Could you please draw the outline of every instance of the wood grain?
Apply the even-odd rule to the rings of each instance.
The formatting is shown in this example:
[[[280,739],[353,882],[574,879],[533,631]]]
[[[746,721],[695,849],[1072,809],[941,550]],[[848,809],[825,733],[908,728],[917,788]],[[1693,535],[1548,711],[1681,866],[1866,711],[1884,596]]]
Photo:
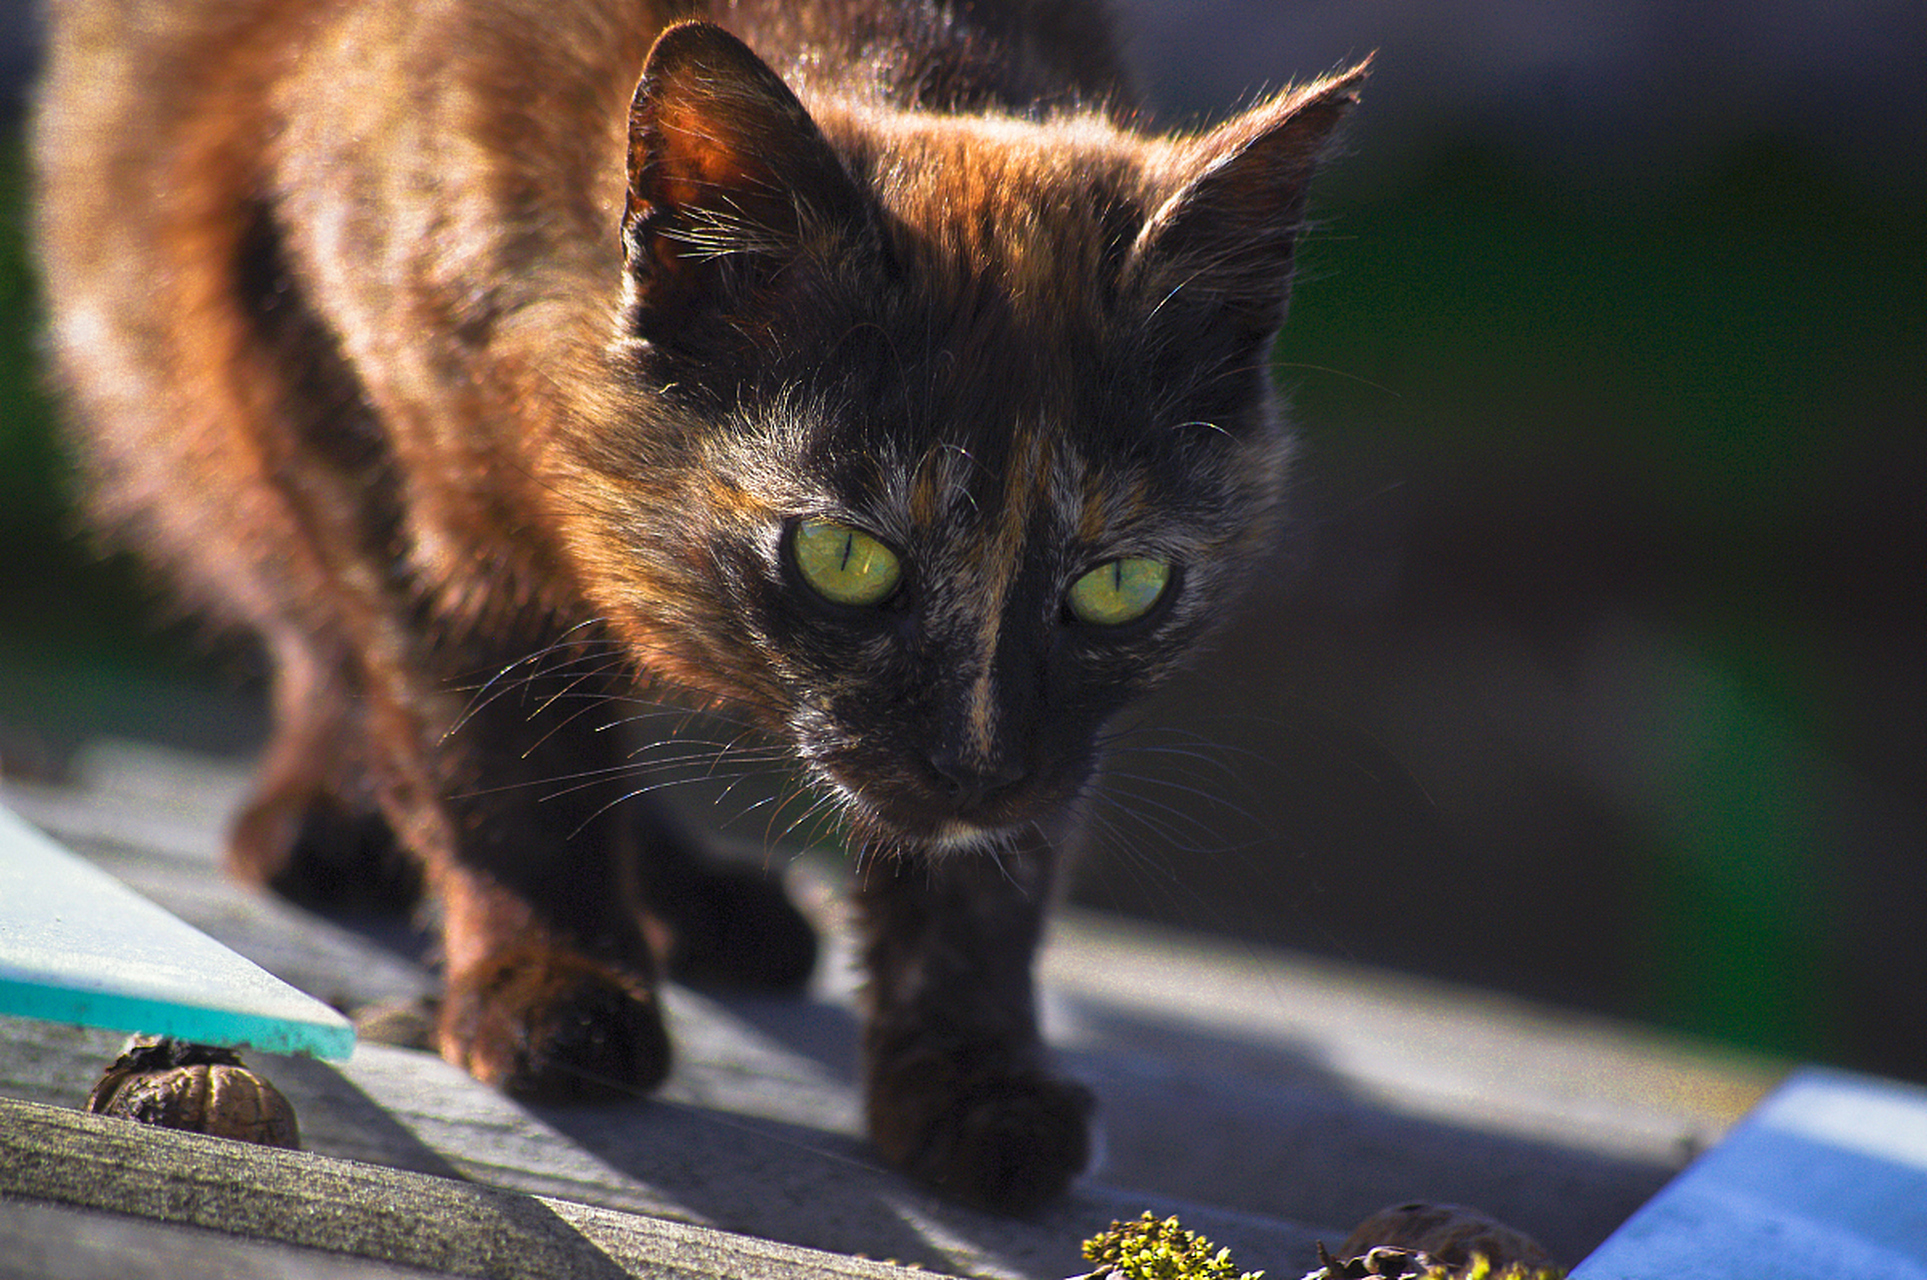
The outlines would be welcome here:
[[[0,1203],[15,1218],[20,1200],[70,1206],[448,1275],[520,1280],[564,1276],[595,1280],[629,1277],[794,1277],[803,1280],[896,1280],[916,1274],[907,1269],[628,1214],[302,1152],[285,1151],[169,1131],[37,1104],[0,1100]],[[135,1231],[126,1238],[137,1259],[152,1234]],[[0,1240],[19,1233],[0,1225]]]

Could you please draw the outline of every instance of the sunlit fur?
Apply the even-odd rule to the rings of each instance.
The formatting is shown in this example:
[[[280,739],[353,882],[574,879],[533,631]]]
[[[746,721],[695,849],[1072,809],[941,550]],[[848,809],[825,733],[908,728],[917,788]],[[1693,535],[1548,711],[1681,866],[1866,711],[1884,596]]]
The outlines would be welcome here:
[[[168,572],[188,602],[259,635],[274,666],[276,731],[230,850],[238,873],[289,892],[337,898],[369,876],[405,893],[369,850],[392,843],[438,903],[447,986],[438,1034],[442,1053],[484,1078],[542,1097],[650,1087],[669,1064],[653,986],[663,963],[778,986],[806,977],[814,947],[799,917],[774,894],[721,874],[647,797],[658,771],[687,758],[793,759],[806,789],[789,822],[832,809],[860,861],[870,1126],[884,1156],[968,1201],[1024,1209],[1057,1192],[1085,1160],[1087,1096],[1046,1069],[1028,967],[1061,849],[1079,817],[1108,720],[1196,652],[1273,536],[1291,449],[1264,366],[1285,307],[1307,184],[1364,68],[1278,94],[1210,130],[1169,137],[1141,131],[1099,0],[448,0],[55,0],[35,142],[52,346],[99,522]],[[887,543],[902,573],[883,600],[840,606],[808,587],[786,555],[787,531],[805,517],[839,521]],[[1071,582],[1119,556],[1170,564],[1170,586],[1145,616],[1113,627],[1078,621],[1065,604]],[[629,729],[681,726],[641,696],[715,709],[729,736],[631,755]]]

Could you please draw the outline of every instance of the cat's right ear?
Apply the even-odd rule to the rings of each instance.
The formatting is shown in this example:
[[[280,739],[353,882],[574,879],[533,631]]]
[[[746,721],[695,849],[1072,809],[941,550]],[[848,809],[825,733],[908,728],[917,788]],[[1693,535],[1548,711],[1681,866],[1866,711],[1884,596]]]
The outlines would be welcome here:
[[[843,164],[787,84],[737,38],[714,24],[697,21],[671,27],[657,38],[632,101],[629,123],[628,192],[622,237],[629,276],[631,324],[639,337],[670,339],[688,335],[705,316],[725,316],[808,254],[831,254],[869,223],[865,204]]]
[[[1372,62],[1369,58],[1348,70],[1281,93],[1208,132],[1180,143],[1170,154],[1169,168],[1159,177],[1169,194],[1142,227],[1128,265],[1144,295],[1160,310],[1174,299],[1214,316],[1247,345],[1268,342],[1281,325],[1290,289],[1295,247],[1302,232],[1308,184],[1334,132],[1354,104]]]

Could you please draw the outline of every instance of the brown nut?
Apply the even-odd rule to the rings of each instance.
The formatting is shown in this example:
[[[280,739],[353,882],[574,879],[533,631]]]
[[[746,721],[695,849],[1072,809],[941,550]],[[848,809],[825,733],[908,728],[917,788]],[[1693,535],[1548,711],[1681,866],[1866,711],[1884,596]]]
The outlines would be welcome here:
[[[167,1039],[136,1042],[104,1072],[91,1091],[85,1108],[91,1113],[263,1145],[300,1149],[298,1126],[292,1105],[272,1084],[245,1066],[233,1051]]]

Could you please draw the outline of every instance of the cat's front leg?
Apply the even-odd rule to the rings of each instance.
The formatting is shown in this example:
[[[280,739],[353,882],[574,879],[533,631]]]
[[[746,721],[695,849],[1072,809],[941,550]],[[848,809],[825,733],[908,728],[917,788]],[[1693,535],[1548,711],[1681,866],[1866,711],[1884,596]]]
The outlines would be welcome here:
[[[857,897],[864,921],[870,979],[865,1040],[867,1103],[871,1139],[886,1159],[954,1199],[1004,1213],[1029,1213],[1060,1194],[1089,1161],[1093,1099],[1086,1089],[1053,1073],[1037,1025],[1032,967],[1054,876],[1055,853],[1041,841],[1009,851],[889,858],[869,863],[859,874]]]
[[[667,1074],[672,1054],[649,961],[638,944],[610,947],[606,928],[580,913],[555,911],[553,903],[521,886],[510,887],[476,868],[459,866],[442,878],[443,933],[446,968],[437,1042],[442,1055],[480,1079],[515,1095],[542,1101],[592,1101],[637,1096],[652,1090]],[[593,869],[584,881],[607,886]]]
[[[419,855],[440,914],[444,987],[437,1035],[440,1053],[478,1078],[521,1096],[554,1102],[637,1096],[657,1086],[670,1068],[670,1047],[656,990],[658,965],[644,932],[639,862],[650,853],[620,797],[628,786],[616,734],[600,733],[557,688],[597,696],[585,681],[550,682],[538,676],[525,686],[487,687],[464,707],[418,688],[409,699],[380,699],[370,716],[388,764],[387,804],[398,835]]]
[[[324,911],[343,907],[403,911],[415,905],[422,893],[421,867],[395,840],[370,771],[364,712],[370,701],[356,683],[352,664],[315,628],[278,623],[262,628],[274,661],[274,731],[248,797],[230,833],[226,864],[236,879],[270,889],[299,904]]]

